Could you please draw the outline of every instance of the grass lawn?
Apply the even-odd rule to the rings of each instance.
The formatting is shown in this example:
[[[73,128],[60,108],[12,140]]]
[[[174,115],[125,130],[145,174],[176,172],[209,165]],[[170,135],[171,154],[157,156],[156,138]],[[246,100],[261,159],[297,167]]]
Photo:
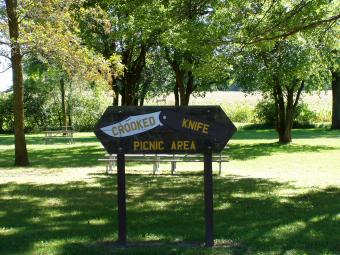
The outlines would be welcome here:
[[[115,247],[117,232],[116,175],[104,175],[105,166],[97,160],[105,153],[92,133],[77,133],[76,143],[71,145],[61,140],[44,146],[42,135],[28,135],[27,140],[32,166],[27,168],[13,168],[13,136],[0,135],[0,254],[172,254],[340,254],[340,132],[321,129],[293,130],[294,143],[287,145],[276,144],[276,133],[272,130],[240,130],[230,143],[230,150],[223,152],[230,155],[231,161],[223,166],[222,176],[214,176],[215,241],[217,245],[213,248],[204,248],[200,246],[204,238],[204,221],[202,164],[188,163],[179,164],[178,174],[171,177],[169,164],[161,165],[162,174],[151,176],[152,166],[133,163],[127,165],[127,211],[129,248]]]

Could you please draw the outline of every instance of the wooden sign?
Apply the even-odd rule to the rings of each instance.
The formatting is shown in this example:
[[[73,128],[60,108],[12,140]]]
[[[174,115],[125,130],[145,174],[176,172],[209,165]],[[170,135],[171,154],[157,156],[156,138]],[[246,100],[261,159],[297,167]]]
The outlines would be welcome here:
[[[208,147],[215,153],[220,152],[235,132],[236,128],[219,106],[191,106],[187,107],[157,106],[151,106],[137,107],[133,106],[119,107],[114,107],[110,106],[105,112],[96,125],[95,130],[96,135],[106,149],[108,153],[113,154],[121,153],[136,154],[182,154],[204,153]]]

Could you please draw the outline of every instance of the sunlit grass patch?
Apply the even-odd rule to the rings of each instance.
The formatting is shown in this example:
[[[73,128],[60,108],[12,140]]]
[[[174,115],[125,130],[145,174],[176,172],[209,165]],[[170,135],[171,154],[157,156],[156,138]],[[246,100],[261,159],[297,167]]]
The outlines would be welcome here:
[[[340,195],[340,167],[339,163],[340,147],[340,132],[323,129],[293,130],[293,143],[289,145],[278,145],[275,130],[240,130],[230,142],[230,148],[222,153],[230,155],[231,162],[223,164],[221,177],[217,175],[217,165],[214,163],[214,214],[216,247],[212,249],[203,249],[204,234],[203,163],[179,163],[176,175],[170,176],[170,164],[162,164],[160,174],[152,175],[152,164],[128,163],[126,170],[128,241],[139,245],[119,249],[114,243],[117,238],[117,205],[116,194],[117,182],[115,174],[105,175],[105,163],[97,161],[106,154],[92,133],[80,133],[76,135],[76,143],[72,145],[60,142],[44,146],[39,135],[28,135],[29,149],[32,166],[25,168],[16,168],[12,166],[13,153],[12,136],[1,136],[0,144],[0,254],[68,254],[228,254],[340,254],[340,217],[339,213]]]

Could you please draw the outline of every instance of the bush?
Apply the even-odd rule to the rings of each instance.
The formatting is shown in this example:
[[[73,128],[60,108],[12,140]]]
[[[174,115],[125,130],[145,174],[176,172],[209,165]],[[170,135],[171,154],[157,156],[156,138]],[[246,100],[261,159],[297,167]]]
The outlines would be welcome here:
[[[274,127],[277,119],[274,101],[266,99],[268,100],[262,100],[256,105],[255,109],[255,113],[256,123],[260,123]],[[314,111],[310,110],[306,103],[300,103],[295,110],[295,114],[294,118],[293,127],[312,127],[314,123],[318,121],[318,115]]]
[[[225,112],[230,119],[234,122],[245,123],[250,123],[254,121],[254,107],[250,106],[252,105],[244,104],[237,104],[230,106],[229,104],[228,107],[224,105],[222,107]]]

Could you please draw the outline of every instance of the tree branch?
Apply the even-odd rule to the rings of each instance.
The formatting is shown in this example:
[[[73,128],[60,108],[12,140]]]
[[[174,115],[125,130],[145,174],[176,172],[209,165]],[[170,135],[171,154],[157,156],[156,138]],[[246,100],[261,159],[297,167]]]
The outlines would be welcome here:
[[[4,73],[9,70],[12,66],[13,65],[10,65],[8,66],[3,70],[0,71],[0,73]]]
[[[266,34],[271,31],[272,31],[276,28],[283,24],[293,17],[309,4],[311,3],[311,1],[307,1],[307,2],[302,1],[296,6],[297,7],[291,10],[292,11],[287,12],[284,18],[280,20],[275,24],[268,28],[262,32],[262,35]],[[259,34],[257,37],[260,36]]]
[[[9,42],[1,41],[0,40],[0,44],[10,46],[10,43]]]
[[[250,42],[246,43],[243,43],[248,45],[258,43],[263,41],[267,41],[281,38],[285,38],[289,36],[293,35],[301,31],[315,28],[329,22],[332,22],[337,20],[340,19],[340,14],[338,14],[327,19],[321,20],[311,23],[307,25],[294,28],[290,31],[275,36],[269,37],[259,38]]]
[[[302,81],[297,93],[295,101],[293,107],[295,109],[297,107],[299,99],[304,88],[304,81]]]

